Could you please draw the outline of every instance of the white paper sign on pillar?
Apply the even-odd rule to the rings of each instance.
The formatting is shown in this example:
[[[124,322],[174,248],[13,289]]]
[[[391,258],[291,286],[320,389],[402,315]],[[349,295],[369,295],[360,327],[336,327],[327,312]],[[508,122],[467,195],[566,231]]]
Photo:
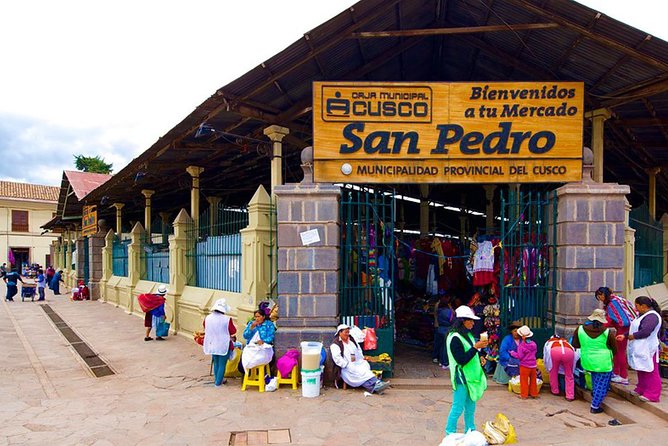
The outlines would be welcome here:
[[[303,245],[306,246],[319,242],[320,240],[319,234],[317,229],[314,229],[303,232],[300,233],[301,240]]]

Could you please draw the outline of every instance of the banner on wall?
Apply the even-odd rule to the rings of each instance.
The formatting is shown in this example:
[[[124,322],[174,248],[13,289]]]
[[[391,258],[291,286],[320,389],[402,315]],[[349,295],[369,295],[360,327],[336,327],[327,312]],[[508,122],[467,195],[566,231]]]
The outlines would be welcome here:
[[[83,206],[82,223],[82,236],[87,236],[94,235],[97,231],[97,215],[96,206]]]
[[[515,183],[580,181],[582,175],[583,83],[577,82],[376,83],[371,82],[314,82],[313,87],[313,131],[314,181],[321,182],[377,183]]]

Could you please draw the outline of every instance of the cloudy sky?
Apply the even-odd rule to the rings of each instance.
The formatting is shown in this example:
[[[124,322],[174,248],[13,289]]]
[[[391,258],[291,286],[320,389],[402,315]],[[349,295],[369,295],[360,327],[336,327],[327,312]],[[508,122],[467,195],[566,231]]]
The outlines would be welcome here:
[[[0,77],[0,179],[59,186],[63,169],[73,169],[74,154],[101,155],[118,171],[179,122],[215,91],[288,46],[307,32],[356,2],[351,0],[74,0],[21,0],[0,2],[0,45],[2,49]],[[581,0],[584,4],[666,40],[668,36],[662,16],[655,11],[656,0]]]

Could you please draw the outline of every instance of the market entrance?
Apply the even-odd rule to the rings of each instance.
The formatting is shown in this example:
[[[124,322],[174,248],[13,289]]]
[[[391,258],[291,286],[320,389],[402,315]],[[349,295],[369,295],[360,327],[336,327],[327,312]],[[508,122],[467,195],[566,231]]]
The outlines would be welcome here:
[[[505,334],[505,327],[510,321],[521,320],[532,327],[537,338],[546,338],[554,329],[553,315],[549,311],[555,300],[555,241],[556,201],[552,185],[499,188],[489,209],[497,210],[489,220],[480,207],[475,208],[462,199],[460,208],[447,204],[446,197],[458,194],[480,199],[482,188],[474,184],[464,187],[440,186],[427,198],[429,229],[426,234],[416,230],[426,215],[420,212],[420,200],[403,194],[406,188],[380,190],[369,187],[347,185],[342,188],[341,209],[341,322],[374,330],[377,338],[376,348],[365,349],[371,357],[385,353],[393,358],[391,363],[372,363],[372,367],[386,370],[401,378],[423,378],[446,377],[447,373],[441,364],[444,357],[439,355],[439,312],[446,308],[453,310],[460,305],[469,305],[481,319],[474,328],[475,335],[487,330],[490,337],[489,358],[494,359],[498,353],[499,338]],[[441,320],[441,331],[448,329]],[[496,364],[490,360],[490,372]]]

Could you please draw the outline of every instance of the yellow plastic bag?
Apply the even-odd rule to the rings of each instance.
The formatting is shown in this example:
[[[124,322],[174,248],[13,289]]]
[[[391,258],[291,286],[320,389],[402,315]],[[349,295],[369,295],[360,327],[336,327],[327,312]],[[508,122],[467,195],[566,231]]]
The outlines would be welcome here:
[[[498,413],[494,421],[492,422],[495,428],[505,435],[506,439],[504,444],[512,444],[517,442],[516,432],[515,432],[514,428],[506,416],[502,413]]]
[[[242,353],[240,348],[235,348],[232,357],[228,361],[226,365],[225,375],[224,373],[225,378],[240,377],[243,375],[238,371],[238,367],[241,357],[241,353]]]
[[[536,362],[537,362],[537,369],[540,370],[542,377],[543,383],[548,384],[549,384],[550,380],[549,372],[547,372],[547,371],[544,364],[544,360],[542,358],[538,358]]]

